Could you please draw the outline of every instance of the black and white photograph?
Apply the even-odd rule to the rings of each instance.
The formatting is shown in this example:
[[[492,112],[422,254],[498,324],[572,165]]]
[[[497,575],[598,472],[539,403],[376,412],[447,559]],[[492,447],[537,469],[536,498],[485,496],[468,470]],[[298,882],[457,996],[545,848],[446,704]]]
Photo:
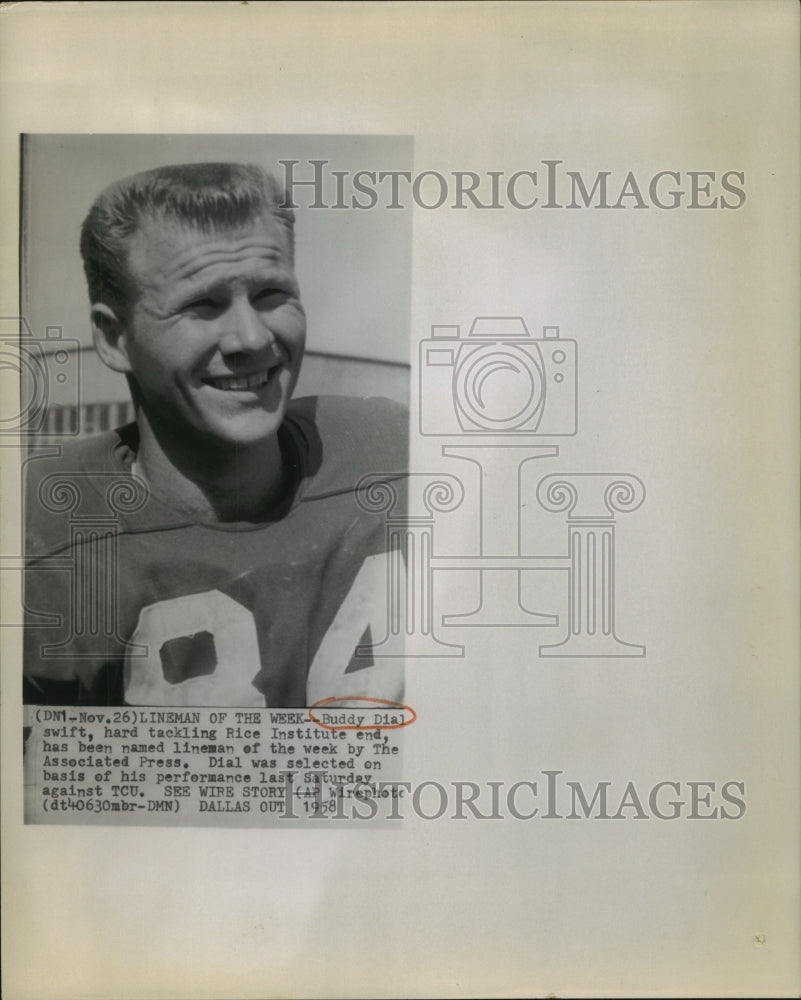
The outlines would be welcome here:
[[[336,179],[358,169],[369,178],[371,161],[399,171],[411,165],[411,139],[267,137],[23,136],[23,312],[33,330],[45,323],[47,339],[34,341],[54,389],[39,411],[34,391],[24,421],[31,428],[26,507],[25,702],[39,705],[298,707],[349,696],[402,700],[402,665],[397,657],[376,662],[370,651],[386,638],[388,551],[385,523],[358,494],[383,482],[401,496],[407,458],[411,212],[338,214],[325,206]],[[108,177],[150,160],[155,166],[105,183]],[[79,224],[87,193],[93,180],[100,187]]]

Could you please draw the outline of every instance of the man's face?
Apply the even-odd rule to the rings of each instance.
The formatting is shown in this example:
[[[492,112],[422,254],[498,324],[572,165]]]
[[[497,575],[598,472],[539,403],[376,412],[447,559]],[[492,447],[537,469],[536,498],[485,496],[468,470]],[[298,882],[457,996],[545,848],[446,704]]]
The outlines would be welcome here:
[[[278,430],[297,379],[305,341],[305,320],[291,258],[288,235],[278,220],[266,214],[238,229],[208,233],[148,219],[131,240],[128,265],[136,293],[125,335],[125,352],[148,419],[154,424],[201,438],[208,446],[243,447],[264,441]]]

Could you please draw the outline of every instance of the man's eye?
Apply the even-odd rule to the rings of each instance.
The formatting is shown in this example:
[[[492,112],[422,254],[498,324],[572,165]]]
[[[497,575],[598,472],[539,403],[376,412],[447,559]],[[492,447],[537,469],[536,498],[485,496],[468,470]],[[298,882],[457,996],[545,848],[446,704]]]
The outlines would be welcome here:
[[[264,304],[279,296],[284,294],[283,289],[272,287],[268,287],[257,292],[253,299],[254,304]]]
[[[210,297],[201,297],[201,298],[194,300],[188,304],[186,308],[197,310],[212,310],[218,308],[218,303]]]

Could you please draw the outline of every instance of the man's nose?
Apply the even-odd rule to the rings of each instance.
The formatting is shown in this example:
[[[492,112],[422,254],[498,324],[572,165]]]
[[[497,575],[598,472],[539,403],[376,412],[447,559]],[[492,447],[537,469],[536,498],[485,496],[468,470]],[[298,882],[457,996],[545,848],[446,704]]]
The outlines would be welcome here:
[[[274,343],[275,338],[264,317],[248,300],[236,299],[224,316],[225,327],[220,340],[220,349],[224,354],[243,353],[255,353]]]

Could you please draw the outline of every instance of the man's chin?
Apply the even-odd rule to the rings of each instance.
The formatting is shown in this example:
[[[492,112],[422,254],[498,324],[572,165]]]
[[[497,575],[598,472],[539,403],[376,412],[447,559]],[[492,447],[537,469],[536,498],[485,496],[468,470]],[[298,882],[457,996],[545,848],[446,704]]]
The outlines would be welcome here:
[[[204,435],[210,447],[222,449],[234,449],[253,448],[269,441],[275,437],[284,419],[285,407],[281,406],[275,412],[261,410],[209,422]]]
[[[174,448],[185,455],[193,451],[200,456],[211,451],[220,455],[257,448],[275,438],[284,419],[286,408],[286,396],[282,393],[272,406],[252,405],[229,407],[197,405],[182,413],[161,414],[158,420],[149,420],[145,409],[140,410],[137,420],[152,427],[153,434],[168,455]]]
[[[274,438],[278,431],[282,421],[277,414],[269,414],[270,419],[229,422],[223,425],[213,425],[208,427],[204,436],[208,446],[218,449],[239,449],[255,447]]]

